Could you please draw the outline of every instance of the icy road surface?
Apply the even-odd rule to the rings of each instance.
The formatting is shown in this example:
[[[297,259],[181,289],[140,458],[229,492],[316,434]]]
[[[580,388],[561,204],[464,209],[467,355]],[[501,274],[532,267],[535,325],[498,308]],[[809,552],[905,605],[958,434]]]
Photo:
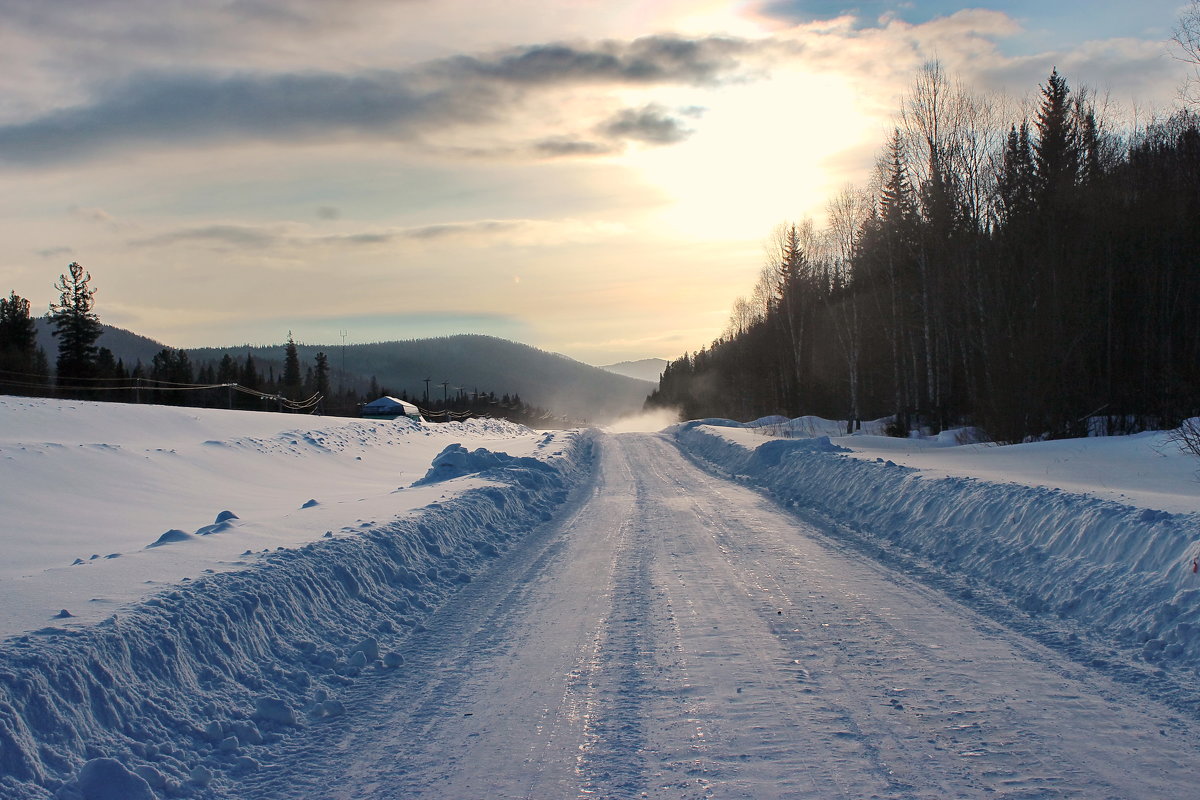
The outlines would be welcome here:
[[[401,670],[359,681],[344,697],[348,714],[290,737],[272,762],[240,784],[239,796],[262,798],[1086,798],[1175,798],[1197,796],[1200,740],[1177,714],[842,546],[752,491],[701,471],[660,436],[626,434],[603,438],[596,483],[564,521],[524,540],[486,577],[469,585],[412,638]]]

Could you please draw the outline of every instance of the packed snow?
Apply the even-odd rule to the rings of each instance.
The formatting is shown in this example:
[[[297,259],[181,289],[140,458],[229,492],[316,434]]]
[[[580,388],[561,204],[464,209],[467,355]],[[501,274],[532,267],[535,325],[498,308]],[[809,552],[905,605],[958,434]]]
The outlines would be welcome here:
[[[844,423],[818,422],[805,420],[806,437],[773,421],[744,424],[723,420],[690,421],[670,429],[681,447],[726,473],[770,491],[783,504],[816,512],[882,546],[920,558],[942,572],[966,578],[979,589],[993,591],[1028,615],[1070,620],[1100,641],[1117,645],[1140,663],[1185,668],[1187,681],[1200,672],[1200,589],[1200,487],[1195,456],[1183,453],[1163,432],[1004,446],[959,443],[954,434],[930,440],[894,439],[872,434],[828,435],[844,428]]]
[[[891,440],[877,421],[848,436],[843,422],[811,418],[688,422],[651,434],[670,418],[627,420],[603,433],[544,432],[484,419],[443,425],[0,397],[0,548],[0,797],[19,799],[310,797],[338,776],[337,796],[428,796],[591,792],[619,796],[854,796],[856,784],[878,797],[1110,794],[1147,778],[1142,797],[1176,796],[1197,745],[1186,721],[1200,714],[1200,575],[1191,566],[1200,552],[1200,464],[1157,433],[1000,447],[975,442],[970,432]],[[1063,761],[1023,747],[1033,737]]]

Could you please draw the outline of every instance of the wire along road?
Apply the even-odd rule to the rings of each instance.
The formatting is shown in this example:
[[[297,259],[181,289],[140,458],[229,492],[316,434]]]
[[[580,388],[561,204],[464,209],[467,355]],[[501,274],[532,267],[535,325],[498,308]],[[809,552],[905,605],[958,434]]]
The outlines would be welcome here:
[[[485,577],[468,586],[409,639],[402,669],[357,682],[345,695],[346,716],[310,726],[280,745],[277,759],[239,786],[239,797],[281,798],[1175,798],[1198,795],[1200,745],[1187,719],[843,545],[755,492],[699,469],[661,436],[625,434],[602,438],[596,481],[565,517],[530,535]]]

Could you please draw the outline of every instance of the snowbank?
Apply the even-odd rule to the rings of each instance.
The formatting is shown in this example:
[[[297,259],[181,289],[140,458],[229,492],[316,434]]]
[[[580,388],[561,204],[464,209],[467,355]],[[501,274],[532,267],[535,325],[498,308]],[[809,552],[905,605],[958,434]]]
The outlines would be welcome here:
[[[1101,639],[1136,649],[1137,657],[1155,665],[1171,664],[1200,670],[1200,574],[1192,573],[1192,559],[1200,553],[1200,513],[1176,514],[1046,487],[982,481],[964,477],[925,477],[920,471],[881,458],[871,461],[858,458],[829,437],[767,440],[697,423],[685,423],[669,431],[684,449],[730,474],[764,488],[788,504],[811,509],[864,536],[932,562],[946,572],[962,575],[998,591],[1031,615],[1052,615],[1073,621]]]
[[[546,434],[536,446],[537,459],[491,456],[477,448],[473,489],[426,505],[419,513],[361,527],[351,535],[331,536],[294,548],[280,548],[239,569],[185,580],[96,624],[74,628],[54,626],[6,640],[0,646],[0,796],[7,798],[98,798],[106,781],[116,781],[138,796],[195,796],[206,786],[228,790],[240,775],[259,766],[254,756],[296,727],[343,713],[337,691],[365,670],[401,668],[404,639],[437,605],[555,511],[591,467],[591,441],[585,434]],[[183,541],[156,548],[151,553],[197,544]]]

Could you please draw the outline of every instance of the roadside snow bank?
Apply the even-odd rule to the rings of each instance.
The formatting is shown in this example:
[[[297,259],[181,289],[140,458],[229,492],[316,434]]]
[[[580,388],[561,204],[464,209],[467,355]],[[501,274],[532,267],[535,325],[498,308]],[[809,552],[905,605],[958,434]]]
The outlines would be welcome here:
[[[690,422],[669,430],[684,449],[730,474],[771,491],[785,503],[815,510],[861,534],[884,540],[953,574],[965,575],[1000,592],[1030,614],[1051,614],[1077,622],[1103,639],[1137,648],[1145,662],[1200,668],[1200,574],[1192,573],[1192,560],[1200,551],[1200,514],[1173,514],[1043,487],[988,482],[962,477],[927,478],[920,471],[884,460],[866,461],[846,455],[849,451],[825,437],[765,441],[756,447],[723,435],[721,429]]]
[[[436,483],[471,474],[497,468],[507,468],[511,470],[523,470],[546,471],[552,469],[543,462],[531,457],[513,457],[504,452],[496,452],[480,447],[471,452],[461,444],[455,443],[448,446],[436,456],[425,476],[414,483],[413,487]]]
[[[7,798],[88,798],[97,775],[115,775],[145,796],[148,786],[156,797],[203,796],[207,786],[227,792],[290,729],[344,713],[337,692],[364,670],[402,668],[404,639],[438,604],[555,511],[591,467],[591,440],[583,433],[558,433],[545,436],[536,469],[523,459],[478,457],[484,486],[426,506],[420,513],[292,549],[279,549],[248,568],[187,581],[128,608],[100,624],[78,629],[50,628],[0,644],[0,796]]]

